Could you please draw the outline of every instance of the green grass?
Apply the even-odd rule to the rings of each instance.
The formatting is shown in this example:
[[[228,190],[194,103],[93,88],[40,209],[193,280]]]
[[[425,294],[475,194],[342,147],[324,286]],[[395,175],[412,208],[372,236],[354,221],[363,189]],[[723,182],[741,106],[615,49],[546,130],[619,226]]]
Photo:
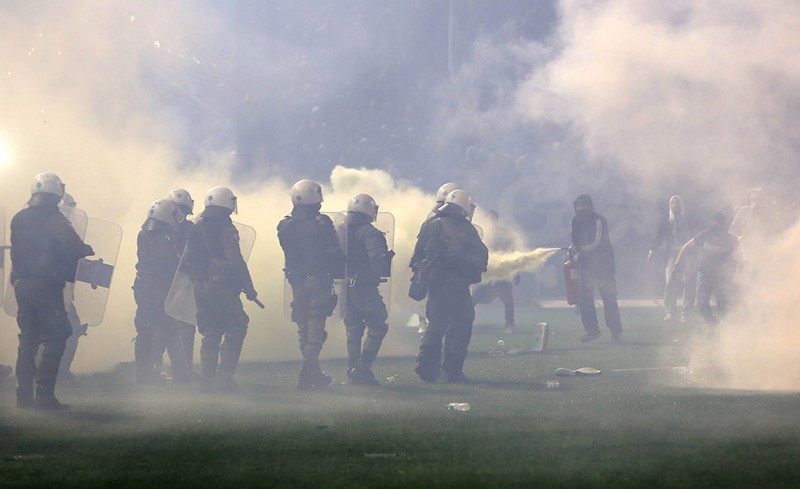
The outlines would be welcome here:
[[[547,320],[553,328],[549,351],[543,354],[489,357],[502,338],[506,349],[527,347],[533,340],[533,326],[520,326],[520,334],[506,337],[495,323],[497,310],[490,308],[479,317],[465,371],[475,381],[468,385],[422,384],[413,373],[413,358],[379,358],[374,370],[383,383],[378,389],[335,384],[322,393],[296,391],[297,362],[243,364],[237,376],[247,393],[235,398],[199,395],[194,388],[166,385],[144,390],[135,385],[130,367],[83,377],[83,387],[59,389],[61,400],[73,404],[72,412],[49,413],[15,410],[12,379],[0,384],[0,487],[399,487],[616,487],[739,487],[743,488],[800,487],[800,398],[796,395],[709,390],[688,387],[669,369],[615,373],[611,369],[685,365],[686,345],[697,325],[664,324],[657,309],[625,309],[626,344],[611,345],[608,334],[593,344],[581,345],[579,321],[571,310],[521,310],[518,325]],[[544,388],[556,367],[604,369],[598,377],[558,378],[560,389]],[[343,379],[344,361],[324,361],[325,370]],[[469,412],[446,411],[447,402],[470,402]],[[396,335],[414,335],[413,329],[397,327]]]

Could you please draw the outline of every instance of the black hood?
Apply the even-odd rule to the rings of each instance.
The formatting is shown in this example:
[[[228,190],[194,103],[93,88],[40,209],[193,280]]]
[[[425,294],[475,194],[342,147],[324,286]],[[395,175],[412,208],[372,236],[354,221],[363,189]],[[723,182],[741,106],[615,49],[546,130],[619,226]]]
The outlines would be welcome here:
[[[595,212],[594,211],[593,203],[591,197],[587,194],[582,194],[577,197],[573,203],[574,209],[579,203],[583,205],[588,208],[589,213]]]

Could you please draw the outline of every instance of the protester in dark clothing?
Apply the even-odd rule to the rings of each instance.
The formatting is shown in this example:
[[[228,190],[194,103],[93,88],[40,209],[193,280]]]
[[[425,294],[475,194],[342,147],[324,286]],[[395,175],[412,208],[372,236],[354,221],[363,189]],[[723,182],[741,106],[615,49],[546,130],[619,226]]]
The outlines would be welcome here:
[[[601,336],[594,300],[593,289],[597,288],[603,302],[605,322],[612,334],[612,341],[621,342],[623,332],[617,300],[617,288],[615,276],[615,261],[614,252],[609,238],[607,220],[595,211],[590,195],[582,194],[573,203],[575,214],[571,222],[571,240],[570,253],[574,256],[579,268],[580,281],[581,287],[579,305],[582,322],[586,332],[581,338],[582,343],[592,341]]]
[[[682,267],[686,256],[692,249],[700,249],[700,261],[698,269],[697,288],[697,306],[709,329],[707,334],[712,335],[719,322],[719,318],[727,312],[734,289],[735,283],[735,275],[741,265],[741,259],[738,240],[727,231],[727,221],[723,214],[717,213],[711,219],[709,227],[696,235],[681,248],[675,263],[676,273],[682,273]],[[717,315],[715,315],[710,304],[713,295],[716,302]]]
[[[665,273],[665,290],[663,299],[665,310],[664,321],[671,321],[676,313],[678,295],[682,295],[682,305],[680,317],[681,322],[686,322],[689,314],[695,303],[696,279],[696,261],[688,256],[684,258],[683,268],[684,274],[674,274],[675,260],[681,248],[693,235],[691,223],[685,209],[682,199],[675,195],[670,198],[668,212],[660,219],[657,232],[647,257],[648,263],[652,261],[655,252],[663,243],[667,256],[667,261]]]
[[[412,268],[417,274],[424,270],[429,294],[425,312],[430,324],[422,338],[415,371],[424,382],[435,382],[442,369],[447,382],[464,382],[468,380],[462,371],[470,342],[475,314],[469,288],[471,284],[479,283],[488,263],[488,250],[470,221],[474,207],[471,196],[464,190],[455,190],[449,194],[439,213],[424,224],[420,232],[411,262]]]
[[[198,330],[203,337],[201,345],[201,372],[200,377],[201,391],[207,393],[215,391],[225,394],[238,394],[240,389],[234,377],[248,328],[249,318],[244,310],[240,296],[243,292],[248,300],[256,301],[257,295],[246,263],[242,255],[239,242],[239,234],[230,216],[237,211],[237,199],[231,190],[225,187],[212,187],[205,196],[205,208],[198,218],[190,233],[181,267],[183,272],[187,273],[194,287]]]
[[[384,233],[371,224],[378,216],[378,206],[372,197],[366,194],[358,194],[350,200],[346,217],[347,229],[347,306],[344,322],[346,327],[348,358],[348,382],[352,384],[375,385],[379,384],[371,369],[388,329],[388,314],[386,306],[378,288],[394,253],[389,251]],[[362,339],[366,328],[367,336],[362,345]]]
[[[178,266],[181,251],[175,238],[175,232],[183,215],[173,202],[160,198],[153,203],[137,237],[137,254],[136,275],[133,287],[137,307],[134,321],[137,332],[135,343],[135,360],[137,382],[145,384],[160,381],[160,374],[158,367],[163,349],[167,350],[170,360],[174,379],[179,382],[188,380],[188,367],[185,353],[178,337],[177,322],[165,312],[165,301]]]
[[[303,363],[298,380],[298,389],[303,390],[322,388],[329,385],[333,380],[320,369],[319,356],[327,336],[325,329],[326,318],[332,314],[336,306],[337,297],[333,290],[333,278],[344,278],[346,259],[331,219],[320,213],[322,194],[320,184],[306,179],[296,182],[290,191],[293,207],[290,215],[285,217],[278,225],[278,237],[285,256],[285,273],[292,290],[292,321],[297,324],[299,344],[303,359]]]
[[[67,339],[72,333],[64,302],[64,283],[74,281],[79,259],[94,254],[92,248],[84,243],[57,207],[64,193],[64,185],[56,174],[46,172],[36,175],[27,207],[15,215],[11,223],[11,279],[18,307],[17,323],[20,329],[18,355],[16,367],[17,385],[17,407],[56,410],[69,409],[68,405],[60,403],[54,393],[60,363]],[[37,365],[36,356],[41,347],[41,356]],[[34,396],[34,380],[36,385]]]

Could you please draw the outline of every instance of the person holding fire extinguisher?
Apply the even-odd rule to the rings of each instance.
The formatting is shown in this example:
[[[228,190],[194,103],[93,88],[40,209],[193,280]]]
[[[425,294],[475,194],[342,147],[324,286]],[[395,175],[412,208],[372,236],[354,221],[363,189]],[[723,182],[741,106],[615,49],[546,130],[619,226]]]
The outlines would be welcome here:
[[[578,302],[582,323],[586,332],[580,339],[583,343],[592,341],[601,337],[597,313],[595,307],[593,290],[597,287],[603,303],[605,322],[611,332],[613,343],[622,342],[622,328],[617,298],[617,289],[615,275],[615,260],[613,248],[609,238],[607,221],[604,217],[594,211],[593,203],[590,195],[582,194],[573,203],[575,213],[571,222],[571,235],[572,243],[569,249],[570,256],[574,258],[574,262],[577,267],[580,283],[580,291]]]

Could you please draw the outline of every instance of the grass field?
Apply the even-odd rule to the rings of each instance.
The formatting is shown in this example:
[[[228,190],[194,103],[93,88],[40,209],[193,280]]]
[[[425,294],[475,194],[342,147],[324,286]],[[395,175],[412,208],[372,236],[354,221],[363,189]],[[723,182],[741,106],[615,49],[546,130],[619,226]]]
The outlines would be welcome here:
[[[59,389],[60,399],[74,405],[69,413],[44,413],[14,409],[13,380],[5,379],[0,387],[0,487],[323,487],[327,488],[382,487],[610,487],[739,487],[743,488],[800,487],[800,395],[701,389],[693,386],[691,376],[665,367],[686,365],[686,346],[698,325],[663,324],[659,308],[623,309],[626,343],[613,346],[606,331],[597,343],[580,344],[579,318],[568,309],[519,310],[520,335],[507,336],[483,314],[478,319],[465,371],[474,381],[468,385],[422,384],[413,373],[413,358],[379,358],[374,369],[384,385],[374,388],[335,384],[323,392],[296,391],[297,362],[243,364],[237,376],[246,393],[235,398],[201,395],[194,388],[165,385],[145,390],[136,386],[130,366],[122,365],[115,371],[84,376],[82,387]],[[552,328],[548,352],[542,354],[490,356],[488,351],[529,347],[537,321],[548,321]],[[603,369],[602,376],[554,378],[556,367]],[[340,381],[344,378],[344,360],[324,361],[324,368]],[[472,408],[465,413],[446,410],[449,402],[468,402]],[[412,329],[399,327],[392,334],[416,335]],[[547,380],[559,380],[559,388],[547,389]]]

